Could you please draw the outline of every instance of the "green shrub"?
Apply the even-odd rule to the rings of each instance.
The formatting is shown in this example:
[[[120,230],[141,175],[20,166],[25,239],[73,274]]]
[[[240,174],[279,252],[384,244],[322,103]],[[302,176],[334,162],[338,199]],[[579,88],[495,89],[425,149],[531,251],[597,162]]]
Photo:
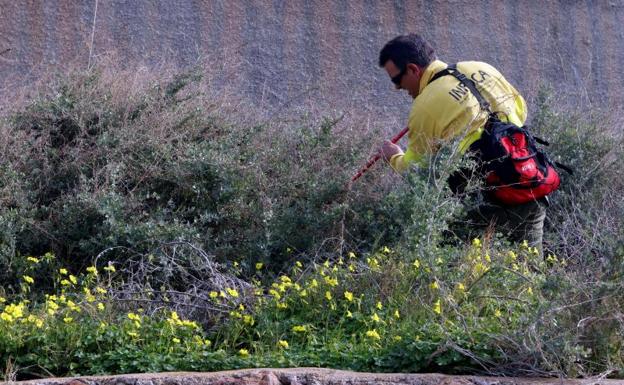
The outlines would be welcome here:
[[[1,172],[3,205],[0,214],[5,227],[6,248],[5,264],[9,265],[10,255],[42,254],[52,250],[64,264],[76,272],[88,265],[93,257],[106,248],[118,247],[110,258],[122,261],[134,253],[146,253],[167,241],[189,241],[216,255],[219,260],[240,259],[248,266],[258,260],[273,261],[277,269],[295,253],[330,252],[347,244],[358,243],[363,249],[372,247],[371,239],[396,239],[400,232],[382,233],[379,229],[399,222],[392,200],[383,205],[385,186],[362,183],[353,199],[345,184],[363,160],[362,148],[370,147],[372,132],[361,133],[341,116],[333,117],[300,115],[285,121],[264,119],[262,114],[240,101],[223,99],[210,86],[209,74],[196,70],[178,74],[151,74],[141,78],[133,71],[104,67],[80,70],[61,76],[26,102],[15,107],[10,115],[3,117],[4,149]],[[240,111],[244,108],[251,117],[246,119]]]

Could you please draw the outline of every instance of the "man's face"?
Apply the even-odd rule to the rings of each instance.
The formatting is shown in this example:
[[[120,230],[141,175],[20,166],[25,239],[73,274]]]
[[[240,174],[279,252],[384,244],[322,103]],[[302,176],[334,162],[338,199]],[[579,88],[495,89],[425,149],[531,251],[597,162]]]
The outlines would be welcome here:
[[[392,60],[388,60],[384,66],[384,68],[395,84],[396,88],[406,90],[411,97],[415,99],[418,94],[420,86],[420,78],[423,70],[415,64],[411,63],[407,64],[406,68],[402,72],[395,64]]]

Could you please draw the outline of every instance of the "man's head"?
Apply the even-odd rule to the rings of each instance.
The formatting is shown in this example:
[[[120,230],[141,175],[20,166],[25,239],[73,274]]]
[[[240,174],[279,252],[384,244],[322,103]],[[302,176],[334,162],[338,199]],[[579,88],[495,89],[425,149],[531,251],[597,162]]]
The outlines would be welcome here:
[[[379,66],[385,69],[398,89],[405,89],[414,98],[418,95],[420,84],[420,79],[424,70],[436,57],[433,47],[418,34],[410,34],[398,36],[387,43],[380,52],[379,61]]]

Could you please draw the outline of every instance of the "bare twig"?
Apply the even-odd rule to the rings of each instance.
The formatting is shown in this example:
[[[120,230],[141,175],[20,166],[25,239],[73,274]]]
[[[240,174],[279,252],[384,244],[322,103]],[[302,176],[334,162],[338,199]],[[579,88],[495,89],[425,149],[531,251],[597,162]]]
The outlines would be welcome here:
[[[92,67],[91,66],[91,63],[94,44],[94,38],[96,27],[97,10],[98,6],[99,0],[95,0],[94,13],[93,17],[92,30],[90,45],[89,50],[88,64],[88,68]]]

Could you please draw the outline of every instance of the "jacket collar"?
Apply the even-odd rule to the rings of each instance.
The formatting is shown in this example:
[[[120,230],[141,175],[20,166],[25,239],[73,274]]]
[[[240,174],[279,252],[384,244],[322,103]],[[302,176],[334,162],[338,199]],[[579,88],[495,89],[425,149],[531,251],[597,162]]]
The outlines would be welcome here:
[[[445,62],[438,60],[434,60],[426,67],[420,80],[419,89],[419,96],[423,92],[424,88],[428,85],[432,77],[437,73],[442,70],[446,69],[449,66]]]

